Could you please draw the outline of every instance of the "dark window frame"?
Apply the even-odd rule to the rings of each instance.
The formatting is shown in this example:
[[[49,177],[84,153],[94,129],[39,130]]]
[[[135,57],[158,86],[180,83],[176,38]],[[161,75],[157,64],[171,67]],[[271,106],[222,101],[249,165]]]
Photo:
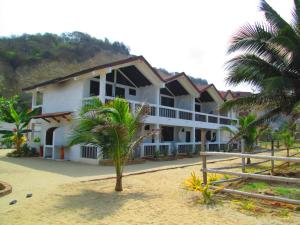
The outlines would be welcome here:
[[[112,84],[108,84],[107,82],[106,87],[106,91],[105,89],[106,96],[113,97],[113,85]],[[108,93],[109,90],[110,93]]]
[[[116,86],[115,89],[115,97],[124,98],[126,97],[126,89],[124,87]],[[122,94],[118,93],[118,92],[122,90]]]
[[[90,81],[89,96],[99,96],[100,92],[100,83],[99,81],[91,80]]]
[[[167,96],[162,96],[161,94],[161,105],[164,106],[170,107],[174,108],[175,106],[175,98]]]
[[[136,89],[130,88],[129,89],[129,95],[134,96],[136,96]]]

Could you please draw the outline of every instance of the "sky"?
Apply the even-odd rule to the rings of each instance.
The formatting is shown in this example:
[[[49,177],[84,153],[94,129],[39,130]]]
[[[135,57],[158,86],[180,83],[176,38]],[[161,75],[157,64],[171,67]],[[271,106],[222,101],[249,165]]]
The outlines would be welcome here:
[[[49,32],[59,34],[64,32],[81,31],[103,40],[106,36],[110,41],[122,41],[131,49],[131,53],[135,55],[143,55],[153,67],[164,68],[171,72],[184,72],[195,77],[207,79],[209,83],[214,83],[218,89],[223,90],[229,89],[234,90],[251,91],[251,87],[244,85],[234,87],[226,85],[225,80],[227,73],[224,66],[226,61],[231,58],[226,53],[232,35],[244,24],[263,20],[263,15],[258,11],[259,0],[219,0],[215,1],[205,0],[87,0],[0,0],[0,36],[20,35],[24,33],[32,34]],[[293,0],[267,0],[281,16],[290,21],[290,14],[293,7]]]

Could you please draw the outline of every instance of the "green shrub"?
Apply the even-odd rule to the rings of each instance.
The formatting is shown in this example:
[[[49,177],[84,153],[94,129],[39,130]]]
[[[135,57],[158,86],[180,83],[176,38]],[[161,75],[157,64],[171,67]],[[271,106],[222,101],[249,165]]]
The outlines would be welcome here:
[[[155,151],[153,157],[154,155],[154,158],[158,159],[160,156],[160,152],[161,151],[157,150]]]
[[[16,150],[7,154],[8,157],[27,157],[38,156],[37,152],[35,148],[31,148],[26,144],[25,144],[21,147],[20,152],[16,151]]]

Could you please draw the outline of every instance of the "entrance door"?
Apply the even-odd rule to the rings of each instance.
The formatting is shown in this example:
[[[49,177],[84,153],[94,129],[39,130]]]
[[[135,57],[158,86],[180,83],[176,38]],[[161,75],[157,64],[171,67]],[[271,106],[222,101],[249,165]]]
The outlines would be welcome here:
[[[168,127],[164,126],[163,125],[161,134],[162,138],[161,136],[162,141],[174,141],[174,128],[172,127]]]
[[[54,145],[53,136],[54,130],[58,127],[51,127],[53,128],[49,128],[46,132],[45,140],[44,153],[44,158],[53,158],[54,154]]]
[[[186,142],[191,142],[191,132],[190,131],[186,131]]]

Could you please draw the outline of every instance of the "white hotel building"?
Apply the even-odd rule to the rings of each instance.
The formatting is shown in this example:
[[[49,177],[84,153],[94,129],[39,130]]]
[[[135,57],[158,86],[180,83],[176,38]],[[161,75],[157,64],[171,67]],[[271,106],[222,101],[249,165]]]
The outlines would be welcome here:
[[[183,155],[188,151],[195,151],[201,144],[201,129],[206,131],[206,150],[226,150],[229,134],[219,128],[227,125],[233,127],[232,121],[236,121],[235,112],[221,113],[217,110],[224,100],[214,85],[197,86],[183,73],[173,76],[162,77],[141,55],[87,69],[62,77],[35,85],[24,89],[24,91],[32,93],[32,108],[41,107],[41,113],[32,122],[33,129],[39,127],[40,132],[33,132],[33,135],[40,135],[44,158],[60,159],[60,148],[64,146],[64,159],[97,164],[99,153],[101,161],[101,151],[95,147],[87,146],[79,146],[67,147],[69,134],[74,124],[74,119],[78,114],[80,108],[95,96],[104,102],[112,99],[116,96],[123,97],[129,101],[132,111],[143,102],[148,104],[151,108],[150,113],[145,120],[145,124],[141,132],[153,129],[160,129],[159,134],[144,140],[144,141],[136,152],[136,157],[152,156],[155,151],[167,151],[170,155],[174,150]]]

